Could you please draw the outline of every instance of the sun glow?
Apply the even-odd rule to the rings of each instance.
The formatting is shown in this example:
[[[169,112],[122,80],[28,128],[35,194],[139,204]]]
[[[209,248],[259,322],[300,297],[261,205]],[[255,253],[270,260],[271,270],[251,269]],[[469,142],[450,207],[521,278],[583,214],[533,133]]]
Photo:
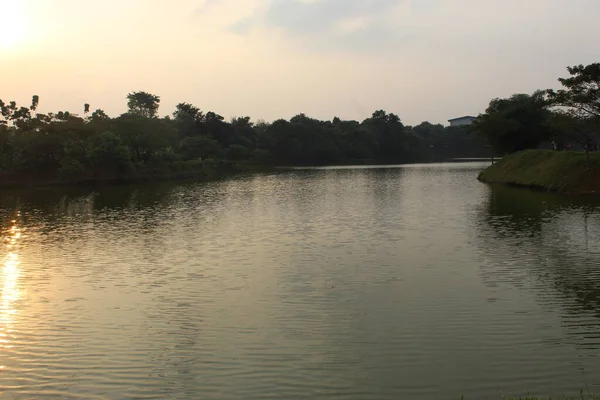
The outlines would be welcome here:
[[[15,248],[21,236],[21,230],[16,226],[16,221],[12,221],[12,227],[6,231],[5,244],[8,254],[4,257],[0,266],[0,348],[11,348],[10,339],[13,335],[13,326],[17,312],[14,306],[20,295],[19,287],[20,265],[19,255],[15,252]]]
[[[28,30],[24,11],[19,1],[9,0],[0,0],[0,52],[14,49],[25,41]]]

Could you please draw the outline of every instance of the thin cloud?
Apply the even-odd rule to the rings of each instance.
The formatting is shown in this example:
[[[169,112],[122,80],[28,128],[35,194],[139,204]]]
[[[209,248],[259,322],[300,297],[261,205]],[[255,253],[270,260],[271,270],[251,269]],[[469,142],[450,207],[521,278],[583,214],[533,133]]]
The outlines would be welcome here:
[[[248,34],[253,28],[261,28],[267,31],[275,30],[283,34],[288,44],[314,52],[368,53],[372,54],[388,50],[415,40],[419,31],[418,27],[401,24],[389,15],[409,0],[324,0],[309,2],[298,0],[271,0],[262,11],[239,20],[228,27],[227,31],[243,36]]]
[[[195,8],[194,11],[195,14],[203,14],[207,12],[218,3],[218,0],[204,0],[204,2]]]
[[[246,17],[235,22],[227,27],[227,31],[231,32],[238,35],[244,35],[248,34],[255,24],[255,19],[252,17]]]
[[[265,13],[264,22],[267,27],[278,28],[289,34],[300,35],[311,35],[329,32],[339,22],[345,19],[356,17],[368,18],[383,14],[402,4],[403,0],[323,0],[309,3],[298,0],[271,0]]]

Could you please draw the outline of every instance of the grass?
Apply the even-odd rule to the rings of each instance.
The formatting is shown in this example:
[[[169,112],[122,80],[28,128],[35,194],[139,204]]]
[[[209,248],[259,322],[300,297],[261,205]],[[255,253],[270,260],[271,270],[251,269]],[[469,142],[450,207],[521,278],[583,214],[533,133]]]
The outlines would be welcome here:
[[[502,395],[500,396],[500,400],[600,400],[600,396],[585,391],[581,389],[578,397],[568,397],[564,396],[554,397],[536,397],[527,395],[523,397],[519,396],[520,397],[509,397]],[[466,400],[465,396],[461,396],[461,400]]]
[[[531,397],[527,396],[523,397],[501,397],[501,400],[600,400],[600,396],[592,395],[585,395],[585,394],[580,397],[575,398],[571,398],[562,396],[558,397],[551,397],[547,398],[539,397]]]
[[[532,188],[572,195],[600,194],[600,152],[593,152],[589,154],[589,168],[585,152],[541,150],[525,150],[507,156],[481,172],[478,179],[488,183],[499,183]]]

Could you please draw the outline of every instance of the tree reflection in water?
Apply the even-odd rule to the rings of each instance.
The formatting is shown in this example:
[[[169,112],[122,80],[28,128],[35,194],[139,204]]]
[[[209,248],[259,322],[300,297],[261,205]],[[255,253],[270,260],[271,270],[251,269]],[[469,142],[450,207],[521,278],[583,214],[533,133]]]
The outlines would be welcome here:
[[[542,307],[561,308],[563,324],[568,333],[568,341],[591,349],[600,349],[600,200],[591,198],[574,198],[508,187],[490,186],[488,200],[476,211],[477,243],[485,260],[481,273],[486,285],[491,286],[507,283],[536,293]]]

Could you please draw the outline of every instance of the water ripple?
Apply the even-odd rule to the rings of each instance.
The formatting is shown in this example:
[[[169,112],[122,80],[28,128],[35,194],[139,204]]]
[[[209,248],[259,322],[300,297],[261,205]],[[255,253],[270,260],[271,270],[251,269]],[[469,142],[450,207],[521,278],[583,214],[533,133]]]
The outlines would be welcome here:
[[[480,164],[432,165],[395,168],[321,169],[251,176],[204,184],[163,184],[90,189],[24,191],[0,198],[0,215],[5,243],[0,268],[0,397],[11,399],[234,399],[327,399],[423,399],[490,398],[499,393],[574,394],[585,384],[596,387],[600,373],[600,208],[591,200],[580,201],[512,189],[488,188],[475,180]]]

